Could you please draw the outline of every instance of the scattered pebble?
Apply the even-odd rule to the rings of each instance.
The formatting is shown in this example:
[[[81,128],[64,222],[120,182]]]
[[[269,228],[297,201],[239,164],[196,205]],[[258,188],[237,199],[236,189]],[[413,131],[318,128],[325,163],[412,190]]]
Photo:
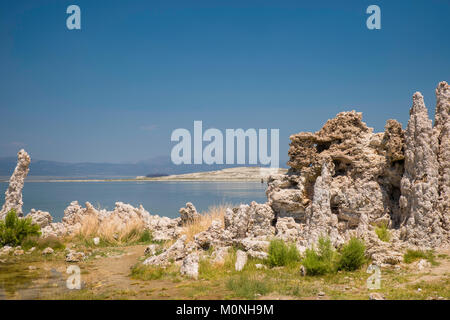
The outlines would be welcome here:
[[[371,300],[385,300],[385,298],[382,294],[375,292],[374,293],[370,293],[369,298]]]
[[[306,276],[307,272],[305,267],[302,265],[300,268],[300,272],[301,276]]]
[[[19,256],[24,254],[24,251],[20,249],[16,249],[13,254],[16,256]]]
[[[44,255],[49,255],[54,253],[54,250],[52,248],[48,247],[46,248],[42,251],[43,256]]]

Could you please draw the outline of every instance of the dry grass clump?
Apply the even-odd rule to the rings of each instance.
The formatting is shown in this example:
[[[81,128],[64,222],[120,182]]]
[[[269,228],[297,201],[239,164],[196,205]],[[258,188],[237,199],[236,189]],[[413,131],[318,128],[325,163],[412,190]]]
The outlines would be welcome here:
[[[115,245],[127,243],[135,243],[140,241],[145,231],[145,226],[143,221],[138,218],[134,218],[124,223],[119,217],[114,216],[105,218],[101,222],[97,215],[87,215],[82,219],[80,228],[74,236],[86,240],[91,240],[95,237],[99,237],[102,243],[110,245]]]
[[[186,224],[184,226],[182,234],[187,236],[187,242],[193,241],[195,235],[203,231],[206,231],[211,225],[213,220],[219,220],[223,226],[224,216],[227,208],[233,207],[229,204],[224,204],[222,205],[212,206],[208,208],[207,212],[201,214],[198,218],[193,221]]]

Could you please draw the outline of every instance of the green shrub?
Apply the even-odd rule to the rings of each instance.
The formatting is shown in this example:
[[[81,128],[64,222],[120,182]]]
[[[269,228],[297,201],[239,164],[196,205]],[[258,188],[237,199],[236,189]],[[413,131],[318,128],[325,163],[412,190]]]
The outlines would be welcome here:
[[[379,226],[375,227],[375,232],[380,240],[384,242],[389,242],[391,236],[389,231],[387,225],[381,225],[383,226]]]
[[[306,250],[304,259],[302,260],[302,264],[305,268],[308,275],[323,275],[328,273],[332,273],[336,272],[336,264],[337,254],[328,238],[320,237],[318,243],[318,247],[317,252],[314,248]]]
[[[404,255],[404,262],[408,264],[421,259],[425,259],[433,265],[437,265],[438,263],[435,259],[434,251],[430,250],[426,251],[418,250],[413,250],[409,249]]]
[[[342,270],[353,271],[359,269],[365,262],[365,247],[364,243],[360,240],[356,238],[352,238],[347,244],[343,246],[340,252],[340,256],[338,262],[338,270]]]
[[[5,246],[5,245],[16,246],[21,245],[25,238],[29,236],[40,236],[40,229],[39,225],[33,224],[31,218],[19,218],[14,210],[10,210],[7,214],[4,220],[0,220],[0,245]]]
[[[268,259],[267,261],[269,265],[273,267],[276,266],[286,266],[294,264],[300,260],[300,255],[295,245],[295,244],[286,245],[282,240],[278,239],[273,239],[270,243],[268,254]]]
[[[138,241],[140,243],[151,243],[153,241],[153,237],[152,233],[148,230],[147,229],[142,232]]]

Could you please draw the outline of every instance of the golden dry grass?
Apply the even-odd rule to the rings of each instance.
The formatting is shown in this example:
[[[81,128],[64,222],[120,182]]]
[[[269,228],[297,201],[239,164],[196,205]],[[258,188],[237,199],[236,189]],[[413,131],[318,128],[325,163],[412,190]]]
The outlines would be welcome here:
[[[233,206],[228,204],[222,204],[224,205],[210,206],[207,212],[201,214],[199,218],[193,221],[186,224],[183,229],[182,235],[187,235],[187,242],[194,240],[194,236],[199,233],[208,229],[211,225],[213,220],[219,220],[223,225],[224,217],[227,208],[231,208]]]
[[[82,219],[80,228],[74,236],[86,239],[98,237],[105,242],[114,244],[123,243],[128,243],[138,241],[145,228],[144,222],[140,219],[136,218],[130,220],[124,223],[120,218],[114,216],[106,218],[100,221],[96,215],[87,215]]]

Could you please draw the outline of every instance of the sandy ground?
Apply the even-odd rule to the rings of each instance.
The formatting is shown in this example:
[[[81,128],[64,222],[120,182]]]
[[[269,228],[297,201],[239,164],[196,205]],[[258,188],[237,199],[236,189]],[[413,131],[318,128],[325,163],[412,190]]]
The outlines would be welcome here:
[[[84,290],[68,290],[65,282],[69,276],[66,272],[67,268],[70,264],[64,261],[63,255],[54,257],[44,261],[34,260],[30,257],[13,257],[14,261],[8,262],[3,259],[0,263],[0,299],[221,299],[233,297],[226,287],[224,279],[212,280],[190,280],[177,275],[171,278],[164,278],[157,280],[136,280],[131,277],[131,268],[144,256],[145,244],[125,247],[108,248],[98,254],[94,252],[88,260],[79,263]],[[405,290],[405,298],[409,298],[408,292],[417,293],[414,285],[423,287],[428,286],[446,286],[448,291],[450,272],[450,248],[435,253],[447,257],[438,259],[439,265],[430,267],[419,271],[414,263],[410,265],[403,265],[400,272],[392,271],[383,275],[384,286],[389,287],[388,293],[400,290]],[[308,279],[304,284],[305,288],[310,287],[322,291],[331,292],[342,291],[342,299],[351,299],[368,298],[369,293],[365,285],[365,279],[359,278],[364,272],[340,280],[336,282],[326,282],[322,278]],[[331,299],[337,297],[326,294],[309,294],[294,296],[275,292],[265,295],[260,295],[256,299]],[[432,296],[433,292],[429,290],[428,294]]]

